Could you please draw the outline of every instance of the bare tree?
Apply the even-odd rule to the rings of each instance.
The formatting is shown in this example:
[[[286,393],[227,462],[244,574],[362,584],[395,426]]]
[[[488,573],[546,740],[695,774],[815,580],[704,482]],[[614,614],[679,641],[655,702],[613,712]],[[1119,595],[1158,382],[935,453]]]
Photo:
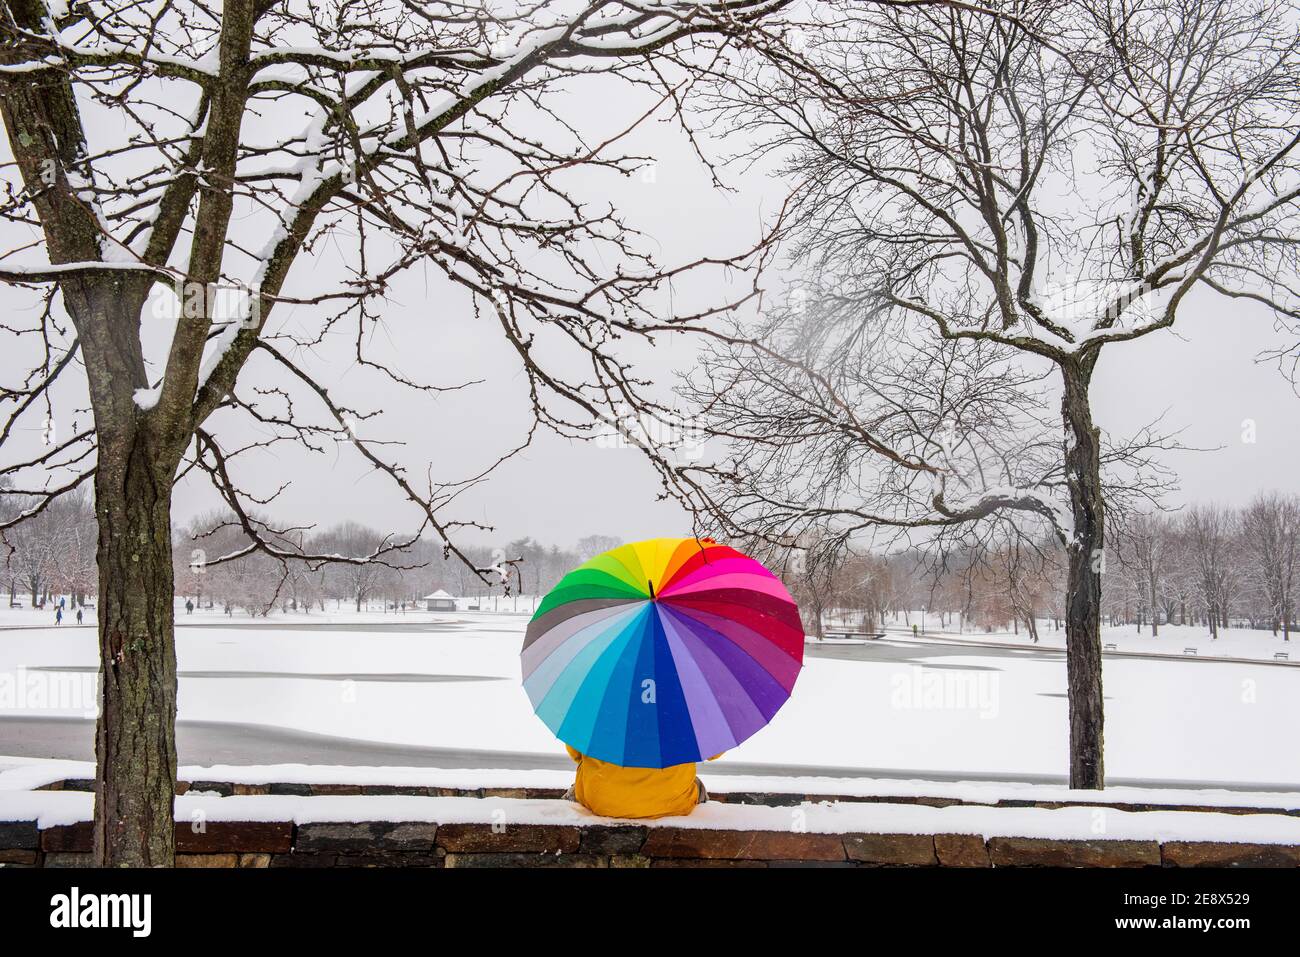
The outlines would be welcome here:
[[[851,556],[845,563],[845,574],[849,581],[852,595],[856,597],[863,615],[861,624],[864,630],[884,629],[889,596],[893,588],[892,578],[895,570],[887,558],[870,554]]]
[[[579,561],[583,561],[624,544],[622,539],[614,536],[602,535],[587,535],[577,541],[576,545]]]
[[[1296,580],[1300,565],[1300,500],[1296,496],[1271,492],[1258,495],[1243,510],[1240,524],[1245,573],[1267,612],[1270,627],[1274,636],[1281,630],[1283,639],[1289,641],[1291,621],[1294,615]]]
[[[1220,628],[1229,624],[1231,597],[1234,590],[1234,576],[1232,552],[1235,520],[1233,513],[1214,504],[1204,505],[1198,504],[1189,509],[1184,518],[1188,544],[1188,557],[1191,565],[1196,595],[1205,614],[1205,619],[1213,639],[1218,639]]]
[[[844,7],[844,23],[809,40],[810,74],[762,72],[720,94],[720,107],[759,142],[756,153],[784,146],[794,155],[786,170],[797,182],[785,227],[795,263],[812,277],[809,314],[758,333],[763,346],[714,364],[722,373],[700,387],[715,430],[747,448],[723,466],[677,472],[683,495],[736,515],[737,494],[780,502],[775,514],[792,521],[840,516],[849,525],[949,526],[1016,509],[1045,518],[1068,553],[1066,609],[1071,786],[1100,789],[1104,783],[1100,624],[1106,509],[1158,497],[1146,480],[1117,485],[1108,498],[1103,478],[1108,462],[1148,464],[1166,440],[1151,434],[1108,446],[1093,419],[1089,390],[1098,360],[1106,348],[1156,335],[1174,325],[1188,296],[1212,294],[1265,307],[1287,322],[1297,319],[1296,277],[1300,64],[1294,19],[1284,2],[1137,0],[1049,4],[1010,0],[989,5],[999,17],[948,8],[905,10]],[[993,381],[934,400],[925,390],[949,386],[962,361],[978,372],[996,359],[1014,376],[1016,363],[1054,373],[1061,429],[1049,455],[1037,431],[1005,431],[1030,422],[1025,384]],[[902,402],[873,382],[865,409],[851,367],[870,370],[870,352],[908,335],[962,347],[910,379],[922,400]],[[754,451],[793,466],[778,496],[754,476]],[[851,486],[819,487],[808,478],[829,462],[831,475],[852,474]],[[924,492],[924,507],[896,515],[900,501],[899,488]],[[984,419],[959,419],[959,400],[975,401]],[[753,411],[738,427],[729,423],[742,403]],[[719,480],[728,492],[702,489],[708,478]],[[885,478],[856,478],[873,467]],[[972,360],[979,347],[994,358]]]
[[[1146,614],[1149,618],[1153,637],[1159,637],[1159,623],[1167,564],[1166,549],[1170,530],[1168,520],[1161,514],[1137,513],[1124,523],[1117,538],[1119,562],[1131,571],[1133,578],[1133,590],[1139,605],[1139,615]],[[1142,626],[1139,617],[1139,633]]]
[[[334,594],[348,598],[357,613],[361,611],[375,595],[386,567],[382,562],[358,562],[354,563],[330,564],[326,569],[327,578],[333,579],[333,586],[325,586]],[[389,537],[355,522],[347,522],[314,537],[311,548],[320,552],[354,556],[363,556],[389,552]]]
[[[34,290],[35,322],[9,324],[30,345],[31,373],[5,395],[4,439],[21,418],[50,416],[64,427],[44,448],[9,451],[7,493],[34,501],[8,525],[38,512],[59,495],[92,483],[97,514],[102,698],[97,730],[95,860],[102,865],[159,865],[173,862],[175,672],[171,500],[178,474],[210,479],[255,550],[275,560],[349,560],[287,548],[288,529],[268,529],[251,514],[275,492],[249,493],[238,470],[244,453],[289,440],[321,452],[348,447],[387,481],[416,517],[408,543],[428,531],[461,558],[446,506],[490,470],[462,479],[411,475],[363,425],[373,413],[340,397],[310,359],[326,336],[351,329],[357,367],[374,376],[369,396],[406,391],[405,401],[435,400],[443,388],[394,367],[366,347],[381,314],[375,305],[402,272],[428,267],[488,318],[525,373],[534,428],[583,438],[618,403],[638,401],[646,391],[616,350],[695,323],[753,293],[748,288],[695,314],[665,316],[659,294],[686,271],[725,267],[716,261],[660,267],[613,211],[573,191],[575,168],[626,174],[645,162],[579,136],[569,94],[588,79],[614,76],[650,91],[649,108],[629,115],[629,130],[660,106],[675,116],[692,73],[788,1],[666,2],[540,0],[492,9],[455,2],[374,0],[303,7],[278,0],[147,0],[125,5],[62,5],[58,13],[41,0],[6,0],[0,27],[0,109],[12,154],[2,209],[11,229],[0,278]],[[347,269],[333,277],[292,268],[334,242],[346,249]],[[152,368],[144,344],[169,320],[175,325]],[[240,418],[256,423],[262,439],[242,444],[227,429]],[[254,363],[260,388],[251,389],[241,372]]]
[[[91,588],[90,581],[93,576],[95,528],[93,511],[86,495],[79,491],[66,496],[35,514],[31,519],[4,533],[4,561],[17,580],[21,579],[31,596],[31,607],[41,606],[51,593],[70,596],[74,604],[80,603]],[[19,513],[37,504],[34,496],[17,503]]]
[[[1050,545],[1045,548],[1028,548],[1022,536],[1017,536],[1008,543],[1005,553],[1005,567],[1009,599],[1015,618],[1024,623],[1030,639],[1036,645],[1040,640],[1038,625],[1039,612],[1045,603],[1050,577],[1048,572],[1052,562]]]
[[[790,585],[793,596],[798,603],[805,626],[816,639],[823,640],[828,616],[835,610],[844,592],[843,570],[848,554],[830,543],[824,529],[813,528],[807,530],[785,548],[763,547],[760,539],[752,550],[782,572],[782,576]]]
[[[53,544],[47,533],[48,522],[29,522],[16,534],[8,537],[10,548],[7,558],[8,565],[15,571],[18,581],[24,585],[30,597],[30,604],[33,609],[42,604],[47,581],[47,576],[51,569],[53,560]]]

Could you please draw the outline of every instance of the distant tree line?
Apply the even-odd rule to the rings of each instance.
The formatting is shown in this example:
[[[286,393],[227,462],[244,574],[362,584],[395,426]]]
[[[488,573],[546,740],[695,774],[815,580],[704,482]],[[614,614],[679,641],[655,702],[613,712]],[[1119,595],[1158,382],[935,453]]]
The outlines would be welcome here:
[[[1242,508],[1199,503],[1180,511],[1133,513],[1120,525],[1107,548],[1102,577],[1104,617],[1110,625],[1134,625],[1155,635],[1167,624],[1202,626],[1215,638],[1225,626],[1266,630],[1287,640],[1296,629],[1300,586],[1300,495],[1272,491],[1259,494]],[[1053,536],[1007,525],[1004,533],[955,546],[905,548],[886,554],[846,549],[823,555],[814,546],[792,551],[794,558],[767,559],[790,587],[803,612],[809,633],[819,635],[831,624],[872,629],[900,622],[909,628],[922,613],[931,627],[1023,632],[1036,641],[1039,627],[1061,628],[1064,614],[1065,554]],[[312,612],[344,607],[416,608],[419,598],[440,588],[457,597],[486,597],[490,590],[473,571],[429,540],[421,540],[379,562],[315,565],[305,561],[281,561],[252,549],[236,521],[213,512],[176,531],[176,593],[201,607],[258,616],[274,610]],[[96,532],[93,504],[86,494],[62,497],[4,535],[2,588],[7,589],[10,607],[43,607],[55,596],[67,596],[73,607],[94,601]],[[466,553],[480,567],[501,566],[511,594],[545,595],[569,569],[622,542],[615,537],[593,534],[566,548],[525,537],[497,545],[468,546]],[[302,531],[296,544],[314,554],[333,553],[358,558],[374,553],[385,543],[385,533],[351,520],[319,531]]]
[[[1273,491],[1259,494],[1242,508],[1199,503],[1180,511],[1134,513],[1124,518],[1108,545],[1101,571],[1103,617],[1109,625],[1134,625],[1157,636],[1162,625],[1198,625],[1217,638],[1221,628],[1238,627],[1265,630],[1288,641],[1297,624],[1297,590],[1300,586],[1300,496]],[[823,555],[813,546],[797,550],[784,575],[803,611],[810,634],[821,634],[827,622],[870,629],[901,621],[909,627],[923,609],[932,627],[1025,632],[1036,642],[1041,625],[1060,629],[1064,616],[1066,559],[1064,550],[1051,534],[1027,534],[1022,526],[1007,526],[1004,534],[957,546],[911,547],[888,554],[842,549]]]
[[[456,597],[485,597],[489,594],[538,595],[552,588],[566,572],[596,554],[620,544],[620,539],[598,535],[584,537],[571,547],[544,544],[526,536],[498,546],[478,545],[461,549],[477,568],[499,568],[501,585],[490,588],[467,564],[428,539],[421,539],[373,561],[319,563],[305,560],[276,558],[254,548],[236,520],[219,512],[198,517],[178,533],[174,550],[176,591],[199,607],[260,616],[273,610],[309,612],[346,607],[359,611],[377,602],[386,610],[415,610],[422,596],[441,589]],[[350,520],[325,529],[299,532],[291,544],[299,551],[364,559],[392,545],[390,535]]]
[[[469,546],[464,550],[476,567],[499,567],[503,584],[491,590],[461,559],[447,555],[437,543],[423,539],[372,562],[323,564],[291,559],[282,561],[254,548],[235,517],[216,511],[199,517],[174,532],[176,594],[200,607],[261,616],[275,609],[307,612],[345,606],[358,610],[380,601],[385,608],[414,608],[418,598],[441,589],[457,597],[483,597],[489,594],[544,594],[568,571],[594,555],[621,544],[621,539],[602,535],[585,536],[571,546],[546,545],[528,536],[496,545]],[[5,531],[0,539],[0,588],[7,590],[9,606],[41,608],[62,595],[75,607],[95,602],[97,526],[92,496],[84,492],[49,501],[27,520]],[[350,520],[322,530],[281,531],[301,551],[366,558],[392,542],[383,532]],[[12,498],[4,504],[10,512],[41,504]]]

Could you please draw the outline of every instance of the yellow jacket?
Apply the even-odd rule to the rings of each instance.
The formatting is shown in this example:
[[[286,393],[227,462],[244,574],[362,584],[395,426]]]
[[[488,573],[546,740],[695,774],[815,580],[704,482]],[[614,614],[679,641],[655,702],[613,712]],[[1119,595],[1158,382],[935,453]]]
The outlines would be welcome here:
[[[577,801],[598,815],[623,818],[652,818],[689,814],[698,802],[695,763],[686,763],[662,769],[624,767],[587,756],[566,744],[570,757],[578,764],[574,795]]]

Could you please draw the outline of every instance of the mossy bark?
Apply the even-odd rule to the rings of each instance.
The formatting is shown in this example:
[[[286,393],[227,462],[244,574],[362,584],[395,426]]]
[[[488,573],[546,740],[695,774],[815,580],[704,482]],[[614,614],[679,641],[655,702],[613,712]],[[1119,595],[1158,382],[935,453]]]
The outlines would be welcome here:
[[[100,448],[95,487],[99,531],[98,554],[99,585],[100,709],[96,730],[97,785],[94,830],[95,863],[100,866],[172,866],[174,862],[174,792],[177,768],[175,734],[177,687],[173,608],[173,573],[170,510],[173,470],[157,466],[173,457],[154,450],[146,434],[134,433]]]
[[[1092,365],[1086,361],[1070,361],[1061,367],[1064,381],[1062,412],[1065,434],[1065,468],[1074,521],[1073,537],[1067,545],[1068,567],[1066,610],[1066,644],[1070,745],[1070,787],[1081,789],[1100,789],[1104,787],[1104,725],[1100,628],[1101,578],[1104,568],[1104,510],[1100,466],[1100,432],[1093,424],[1088,394]]]

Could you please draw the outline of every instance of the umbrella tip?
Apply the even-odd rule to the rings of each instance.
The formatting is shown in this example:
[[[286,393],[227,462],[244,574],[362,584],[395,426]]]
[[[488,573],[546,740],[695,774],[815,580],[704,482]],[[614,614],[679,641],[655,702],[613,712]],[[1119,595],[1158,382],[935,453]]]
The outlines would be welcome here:
[[[647,582],[649,590],[650,598],[653,600],[655,597],[655,592],[652,580],[647,579]]]

